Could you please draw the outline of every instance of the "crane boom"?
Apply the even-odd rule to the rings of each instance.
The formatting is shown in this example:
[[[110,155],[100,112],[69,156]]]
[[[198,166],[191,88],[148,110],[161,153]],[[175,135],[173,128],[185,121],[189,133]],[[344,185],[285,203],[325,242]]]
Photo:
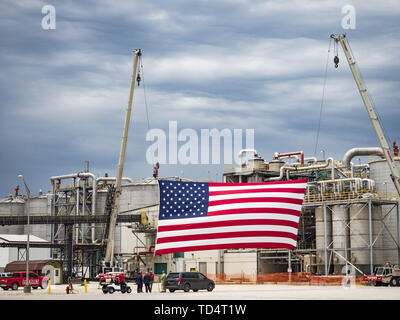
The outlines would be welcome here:
[[[396,167],[394,159],[391,153],[390,148],[380,125],[379,121],[365,87],[362,81],[359,73],[356,67],[354,59],[348,48],[348,45],[346,45],[345,34],[337,35],[332,35],[329,37],[333,38],[336,42],[340,42],[352,73],[364,104],[372,124],[381,146],[383,150],[384,156],[387,162],[391,172],[391,177],[399,195],[400,195],[400,174],[398,168]]]
[[[107,241],[106,248],[105,258],[104,260],[106,264],[113,264],[114,235],[116,223],[118,212],[119,203],[121,191],[121,184],[124,165],[125,155],[131,114],[133,97],[139,56],[141,55],[141,50],[136,48],[134,56],[133,71],[131,82],[129,99],[125,121],[119,160],[118,169],[115,186],[115,195],[114,202],[110,219],[109,224],[109,228]]]

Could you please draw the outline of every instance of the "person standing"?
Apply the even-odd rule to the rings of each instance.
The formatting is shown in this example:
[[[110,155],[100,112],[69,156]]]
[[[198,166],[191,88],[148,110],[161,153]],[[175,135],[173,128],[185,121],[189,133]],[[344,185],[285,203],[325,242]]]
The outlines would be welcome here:
[[[143,281],[142,272],[141,270],[137,273],[135,281],[137,285],[137,293],[140,293],[144,291],[142,291]]]
[[[152,290],[152,288],[154,280],[154,275],[151,271],[149,272],[150,278],[150,293]]]
[[[144,281],[146,292],[147,293],[151,292],[150,284],[151,280],[151,278],[148,272],[146,272],[143,279]]]
[[[162,292],[166,292],[165,283],[166,285],[166,275],[164,270],[163,269],[162,274],[160,278],[162,289],[161,293]]]

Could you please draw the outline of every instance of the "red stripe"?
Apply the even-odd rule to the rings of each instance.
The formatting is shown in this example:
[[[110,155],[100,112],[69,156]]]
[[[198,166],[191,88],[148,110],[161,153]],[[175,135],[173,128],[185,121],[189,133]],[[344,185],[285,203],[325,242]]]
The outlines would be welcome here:
[[[165,237],[157,239],[157,244],[174,242],[185,241],[201,240],[220,239],[228,238],[249,237],[276,237],[289,238],[297,241],[297,235],[289,232],[277,231],[237,231],[235,232],[225,232],[205,234],[199,234],[179,236],[175,236]]]
[[[254,219],[250,220],[239,220],[219,221],[198,223],[184,224],[164,226],[158,226],[158,232],[194,229],[208,228],[219,227],[233,226],[256,225],[274,225],[287,226],[291,227],[298,228],[298,223],[291,221],[275,219]]]
[[[348,51],[346,44],[345,45],[345,40],[342,40],[342,44],[343,44],[345,50]]]
[[[274,192],[280,192],[291,193],[302,194],[306,191],[305,190],[304,188],[272,188],[268,189],[246,189],[236,190],[216,191],[211,191],[209,192],[209,196],[214,196],[232,194],[253,193]]]
[[[154,254],[159,255],[171,253],[183,252],[192,251],[213,250],[220,249],[230,249],[253,248],[264,248],[285,249],[294,250],[296,247],[292,245],[284,243],[262,243],[253,242],[255,243],[232,244],[219,244],[211,245],[193,246],[187,247],[171,248],[156,250]]]
[[[302,205],[303,201],[302,199],[287,198],[279,197],[261,197],[259,198],[247,198],[229,199],[210,201],[209,202],[209,207],[212,206],[237,203],[250,203],[265,202],[269,202],[288,203]]]
[[[251,183],[209,183],[207,184],[211,187],[220,187],[239,186],[248,186],[255,185],[255,186],[259,185],[263,185],[286,184],[305,183],[309,180],[307,179],[300,179],[300,180],[280,181],[275,182],[271,182]]]
[[[221,210],[210,212],[207,213],[207,216],[213,216],[231,214],[239,214],[258,213],[268,213],[283,214],[287,214],[299,217],[301,213],[301,211],[299,210],[283,208],[234,208],[236,209],[231,209]]]

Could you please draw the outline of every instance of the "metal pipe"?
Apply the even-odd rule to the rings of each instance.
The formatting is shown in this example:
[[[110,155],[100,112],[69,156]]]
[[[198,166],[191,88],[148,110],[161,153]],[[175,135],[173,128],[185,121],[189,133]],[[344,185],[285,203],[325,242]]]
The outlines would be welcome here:
[[[93,179],[92,180],[92,203],[91,214],[93,215],[95,214],[97,197],[97,187],[96,178],[94,174],[90,173],[78,173],[79,177],[84,177]],[[91,226],[91,239],[93,243],[95,240],[95,226],[93,223]]]
[[[325,164],[309,166],[300,169],[305,170],[309,170],[327,168],[331,163],[332,168],[332,172],[334,172],[334,161],[331,157],[327,159]],[[294,171],[299,169],[292,167],[288,166],[284,166],[280,168],[280,175],[277,177],[269,178],[264,181],[278,181],[283,179],[283,171],[287,170],[288,171]]]
[[[273,156],[277,159],[279,159],[283,157],[288,157],[296,155],[300,155],[300,162],[302,166],[304,163],[304,152],[302,151],[296,151],[298,152],[282,153],[275,153],[275,156]]]
[[[117,178],[115,177],[99,177],[97,178],[96,179],[96,184],[97,186],[98,182],[103,181],[116,181]],[[122,177],[121,180],[124,181],[128,181],[129,183],[133,183],[133,180],[131,178],[127,177]]]
[[[371,200],[368,200],[368,216],[369,234],[369,254],[370,270],[370,274],[373,274],[373,251],[372,236],[373,238],[372,229],[372,207]]]
[[[78,176],[76,179],[76,215],[79,216],[80,212],[79,207],[80,189],[79,191],[80,183],[80,179]],[[75,227],[76,232],[75,239],[75,243],[79,243],[79,226],[77,223]]]
[[[92,214],[95,214],[96,203],[97,197],[97,184],[95,183],[96,179],[95,175],[91,173],[86,172],[84,173],[79,173],[56,176],[52,176],[50,179],[53,187],[55,179],[56,180],[60,180],[76,178],[91,178],[92,180]],[[93,243],[95,237],[94,232],[94,226],[92,226],[92,241]],[[78,195],[79,194],[79,190],[78,189],[77,194]],[[55,194],[55,187],[54,189],[54,196]],[[79,186],[79,181],[78,183],[78,188]]]
[[[351,165],[351,160],[356,156],[361,156],[374,155],[384,157],[383,149],[379,147],[367,147],[363,148],[353,148],[348,150],[344,155],[342,161],[342,166],[346,167],[350,167]]]
[[[283,179],[284,175],[284,171],[295,171],[298,169],[294,167],[284,166],[282,166],[280,169],[280,175],[277,177],[276,177],[265,179],[265,181],[279,181]]]
[[[325,275],[328,275],[328,266],[327,262],[328,256],[328,251],[327,245],[328,247],[327,238],[327,213],[326,206],[325,202],[323,206],[323,210],[324,226],[323,224],[324,230],[324,267]]]
[[[397,202],[396,207],[396,211],[397,229],[397,243],[398,261],[399,266],[400,264],[400,217],[399,202]]]
[[[242,166],[242,157],[243,153],[252,152],[256,157],[257,153],[255,149],[241,149],[239,152],[238,156],[239,158],[239,168],[243,167]]]

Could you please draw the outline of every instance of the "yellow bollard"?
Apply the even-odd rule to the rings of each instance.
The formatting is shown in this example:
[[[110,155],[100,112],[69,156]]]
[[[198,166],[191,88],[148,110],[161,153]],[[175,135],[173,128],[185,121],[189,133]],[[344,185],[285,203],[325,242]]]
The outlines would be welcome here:
[[[51,292],[51,281],[49,278],[48,283],[48,294],[52,293]]]
[[[84,283],[85,289],[85,293],[87,293],[87,281],[85,278]]]

